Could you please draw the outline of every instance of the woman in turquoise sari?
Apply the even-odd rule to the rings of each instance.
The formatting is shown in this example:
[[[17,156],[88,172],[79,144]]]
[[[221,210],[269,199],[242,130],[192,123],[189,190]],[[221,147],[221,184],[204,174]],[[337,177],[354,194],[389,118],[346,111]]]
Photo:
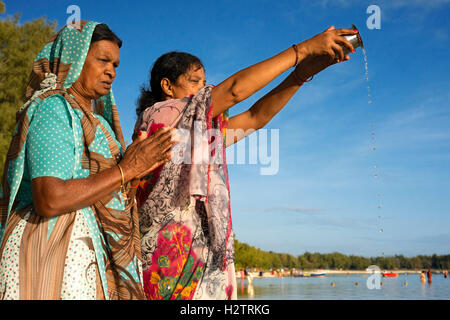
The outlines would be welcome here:
[[[80,22],[79,27],[68,26],[63,28],[42,50],[35,59],[26,94],[27,101],[17,114],[17,124],[7,156],[0,198],[0,299],[145,299],[142,284],[141,257],[137,214],[133,183],[170,159],[171,131],[166,129],[148,139],[139,138],[126,149],[111,87],[119,62],[120,39],[105,25],[91,22]]]

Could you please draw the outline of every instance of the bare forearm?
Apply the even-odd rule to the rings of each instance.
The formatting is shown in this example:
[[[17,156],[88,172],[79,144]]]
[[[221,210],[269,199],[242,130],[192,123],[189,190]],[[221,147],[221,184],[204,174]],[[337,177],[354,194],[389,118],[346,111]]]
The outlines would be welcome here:
[[[287,103],[298,90],[300,85],[296,80],[291,73],[287,78],[263,97],[256,102],[251,108],[244,112],[230,118],[228,128],[233,130],[227,130],[226,145],[229,146],[243,138],[249,134],[265,126]]]
[[[170,148],[177,142],[172,139],[173,130],[164,127],[149,138],[146,133],[132,143],[127,149],[119,165],[122,170],[122,174],[118,166],[114,166],[82,179],[74,179],[64,180],[53,177],[41,177],[33,179],[32,184],[33,201],[35,208],[39,214],[45,217],[51,217],[74,211],[92,205],[104,197],[119,191],[123,179],[124,184],[130,181],[139,179],[171,159],[171,155]]]
[[[251,112],[255,120],[255,130],[259,129],[265,126],[276,114],[282,110],[287,103],[293,96],[298,90],[300,86],[296,81],[292,73],[276,87],[259,100],[250,108],[250,112]]]
[[[91,205],[110,194],[119,191],[122,182],[121,173],[116,165],[99,173],[82,179],[74,179],[64,180],[52,177],[42,177],[34,179],[32,183],[34,204],[36,209],[40,215],[47,217],[59,216],[65,213],[75,211]]]
[[[271,58],[251,66],[238,72],[214,88],[212,92],[213,104],[214,102],[213,116],[217,116],[232,106],[246,99],[269,83],[274,79],[294,65],[296,60],[300,60],[304,58],[304,53],[300,49],[296,59],[296,52],[293,48],[289,48]]]

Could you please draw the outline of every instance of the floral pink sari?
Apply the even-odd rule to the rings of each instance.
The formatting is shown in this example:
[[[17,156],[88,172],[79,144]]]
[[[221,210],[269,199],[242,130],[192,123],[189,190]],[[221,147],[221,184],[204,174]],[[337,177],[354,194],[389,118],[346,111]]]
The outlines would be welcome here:
[[[223,114],[212,119],[212,103],[211,94],[212,86],[206,86],[194,96],[157,103],[143,111],[136,124],[136,130],[144,130],[152,134],[162,126],[176,127],[182,140],[173,150],[173,159],[147,176],[141,181],[137,194],[140,222],[142,255],[144,266],[144,289],[148,299],[237,299],[234,260],[234,240],[231,223],[228,175],[225,157],[224,134],[227,124],[227,116]]]

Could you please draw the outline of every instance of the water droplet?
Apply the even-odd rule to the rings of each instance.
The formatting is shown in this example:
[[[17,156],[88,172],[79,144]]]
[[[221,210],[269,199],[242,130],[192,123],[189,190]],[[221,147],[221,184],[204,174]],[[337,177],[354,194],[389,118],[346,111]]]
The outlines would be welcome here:
[[[364,60],[365,71],[365,75],[367,86],[368,105],[372,103],[371,97],[371,93],[369,82],[369,73],[368,69],[367,56],[364,48],[362,48]],[[375,136],[374,130],[371,133],[371,139],[374,140]],[[375,124],[371,123],[370,122],[370,127],[373,129]],[[376,151],[376,147],[371,147],[371,151]],[[371,117],[371,121],[372,121],[373,113],[370,113],[369,116]],[[378,174],[374,174],[374,177],[377,178],[380,176]],[[378,165],[374,165],[374,169],[378,169]],[[381,229],[380,227],[379,232],[383,233],[383,231],[382,227]],[[378,209],[381,209],[381,205],[378,205]],[[377,194],[377,197],[380,197],[380,194]],[[378,219],[381,219],[381,216],[378,216]],[[384,252],[382,254],[384,257]],[[358,285],[358,283],[355,284]]]

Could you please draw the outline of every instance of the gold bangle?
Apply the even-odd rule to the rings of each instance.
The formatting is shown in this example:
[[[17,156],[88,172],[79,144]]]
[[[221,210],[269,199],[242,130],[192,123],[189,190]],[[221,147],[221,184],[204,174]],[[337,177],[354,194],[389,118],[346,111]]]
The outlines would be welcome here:
[[[124,180],[124,176],[123,171],[120,165],[118,163],[117,166],[119,168],[121,175],[121,190],[123,190],[125,182]]]
[[[292,46],[295,51],[296,57],[295,62],[293,66],[294,68],[298,63],[298,49],[297,44],[293,44]]]

